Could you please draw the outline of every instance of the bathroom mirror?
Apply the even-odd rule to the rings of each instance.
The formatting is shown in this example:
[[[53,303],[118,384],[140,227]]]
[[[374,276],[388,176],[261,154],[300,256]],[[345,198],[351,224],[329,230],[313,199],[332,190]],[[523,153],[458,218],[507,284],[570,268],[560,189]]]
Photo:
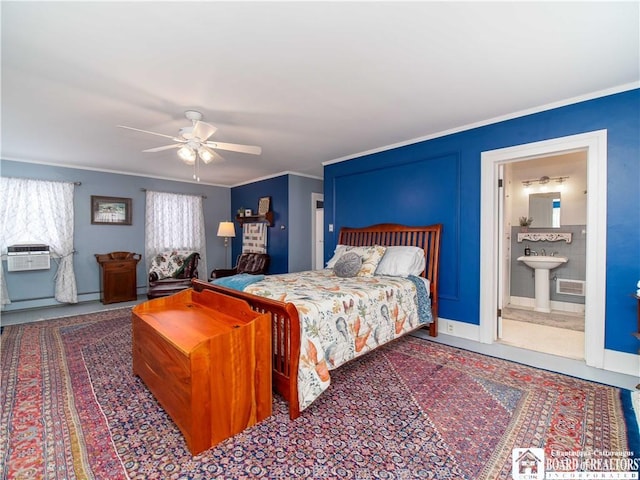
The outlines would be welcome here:
[[[560,216],[561,192],[547,192],[543,193],[529,194],[529,217],[533,217],[533,222],[530,227],[539,228],[560,228]]]

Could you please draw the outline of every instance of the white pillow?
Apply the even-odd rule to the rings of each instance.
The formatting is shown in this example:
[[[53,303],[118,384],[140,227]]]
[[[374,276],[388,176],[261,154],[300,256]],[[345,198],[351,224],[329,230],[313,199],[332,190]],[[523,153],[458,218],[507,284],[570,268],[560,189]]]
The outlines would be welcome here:
[[[375,275],[385,275],[406,277],[410,275],[419,276],[425,268],[426,262],[423,249],[415,246],[388,246],[386,251],[375,272]]]

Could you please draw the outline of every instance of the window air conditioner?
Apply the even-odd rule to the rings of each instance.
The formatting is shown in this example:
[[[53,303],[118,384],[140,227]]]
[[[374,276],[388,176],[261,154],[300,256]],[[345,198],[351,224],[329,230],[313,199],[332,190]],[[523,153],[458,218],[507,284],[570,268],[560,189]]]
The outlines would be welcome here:
[[[41,270],[46,270],[50,269],[50,257],[49,246],[40,244],[23,244],[19,245],[13,245],[8,247],[7,258],[7,272]]]

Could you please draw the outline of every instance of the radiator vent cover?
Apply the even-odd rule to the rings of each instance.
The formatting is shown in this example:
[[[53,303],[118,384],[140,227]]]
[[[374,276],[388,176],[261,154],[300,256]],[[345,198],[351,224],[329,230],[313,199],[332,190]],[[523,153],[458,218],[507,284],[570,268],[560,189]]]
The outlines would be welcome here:
[[[563,279],[557,279],[556,286],[556,293],[560,294],[580,296],[585,296],[585,281],[581,280]]]

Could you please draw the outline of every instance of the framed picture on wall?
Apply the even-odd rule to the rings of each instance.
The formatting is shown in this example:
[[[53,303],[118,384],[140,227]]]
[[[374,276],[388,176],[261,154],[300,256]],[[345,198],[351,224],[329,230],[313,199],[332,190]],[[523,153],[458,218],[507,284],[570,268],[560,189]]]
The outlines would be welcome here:
[[[131,198],[96,196],[91,196],[91,224],[102,225],[132,225],[132,202]]]
[[[271,197],[262,197],[259,199],[258,214],[259,215],[264,215],[268,212],[270,211],[270,203]]]

